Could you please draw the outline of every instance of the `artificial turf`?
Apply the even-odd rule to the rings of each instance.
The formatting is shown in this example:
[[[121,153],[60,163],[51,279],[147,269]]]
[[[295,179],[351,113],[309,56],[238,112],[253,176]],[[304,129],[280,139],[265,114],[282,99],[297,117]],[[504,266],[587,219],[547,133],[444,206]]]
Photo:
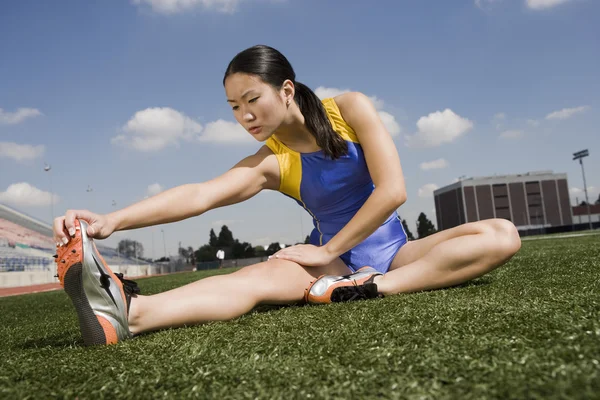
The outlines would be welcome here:
[[[323,306],[263,307],[232,321],[211,323],[199,326],[155,332],[111,346],[83,348],[73,307],[64,291],[0,298],[0,399],[81,398],[151,398],[330,399],[404,398],[415,399],[600,399],[600,235],[523,242],[520,252],[506,265],[481,278],[451,289],[391,296],[381,299]],[[160,292],[209,275],[232,271],[222,270],[150,278],[138,281],[144,294]]]

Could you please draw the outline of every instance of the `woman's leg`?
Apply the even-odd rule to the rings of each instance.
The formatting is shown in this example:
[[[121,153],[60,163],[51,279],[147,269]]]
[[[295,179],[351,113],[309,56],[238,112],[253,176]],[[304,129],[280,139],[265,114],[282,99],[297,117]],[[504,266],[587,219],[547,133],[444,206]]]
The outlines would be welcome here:
[[[436,233],[425,238],[409,242],[400,249],[392,262],[390,269],[387,274],[375,278],[380,293],[387,294],[403,293],[448,287],[459,284],[483,275],[509,260],[520,248],[521,244],[519,235],[514,225],[509,221],[502,219],[491,219],[466,224]]]
[[[150,296],[140,296],[132,298],[129,316],[129,330],[135,334],[165,328],[197,324],[210,321],[227,320],[240,316],[250,311],[258,304],[290,304],[302,300],[305,290],[313,279],[323,274],[332,275],[344,275],[352,272],[340,259],[325,267],[303,267],[291,261],[273,259],[268,261],[243,268],[231,274],[209,277],[169,291]]]

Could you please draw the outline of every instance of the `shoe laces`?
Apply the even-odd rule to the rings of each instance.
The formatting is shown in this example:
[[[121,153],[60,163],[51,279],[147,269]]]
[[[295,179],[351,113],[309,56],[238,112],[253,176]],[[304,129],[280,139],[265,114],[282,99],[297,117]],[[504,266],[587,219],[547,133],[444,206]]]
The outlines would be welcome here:
[[[141,291],[137,283],[136,282],[131,280],[125,279],[122,273],[115,273],[115,274],[119,279],[122,283],[124,292],[129,296],[137,295],[137,294],[141,293]]]

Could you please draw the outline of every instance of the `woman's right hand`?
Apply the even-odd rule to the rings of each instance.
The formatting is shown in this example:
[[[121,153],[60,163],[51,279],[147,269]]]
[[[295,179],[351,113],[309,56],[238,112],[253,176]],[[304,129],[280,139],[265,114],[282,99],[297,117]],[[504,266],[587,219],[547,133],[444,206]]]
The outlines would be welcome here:
[[[67,244],[72,236],[75,234],[75,219],[80,219],[86,221],[88,225],[86,233],[89,237],[97,239],[104,239],[110,236],[114,232],[115,227],[111,220],[105,215],[101,215],[93,213],[87,210],[68,210],[64,216],[55,218],[53,228],[53,237],[57,245],[60,246]]]

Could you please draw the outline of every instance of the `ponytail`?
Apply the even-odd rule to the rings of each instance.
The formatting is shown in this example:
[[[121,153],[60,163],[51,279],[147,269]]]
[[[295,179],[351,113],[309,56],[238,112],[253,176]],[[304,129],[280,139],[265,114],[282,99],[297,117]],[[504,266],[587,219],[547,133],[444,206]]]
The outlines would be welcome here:
[[[295,82],[296,89],[294,99],[305,119],[305,123],[308,129],[314,134],[318,146],[332,159],[336,159],[347,154],[348,150],[347,144],[338,133],[334,131],[323,106],[320,100],[312,90],[305,85],[299,82]]]

